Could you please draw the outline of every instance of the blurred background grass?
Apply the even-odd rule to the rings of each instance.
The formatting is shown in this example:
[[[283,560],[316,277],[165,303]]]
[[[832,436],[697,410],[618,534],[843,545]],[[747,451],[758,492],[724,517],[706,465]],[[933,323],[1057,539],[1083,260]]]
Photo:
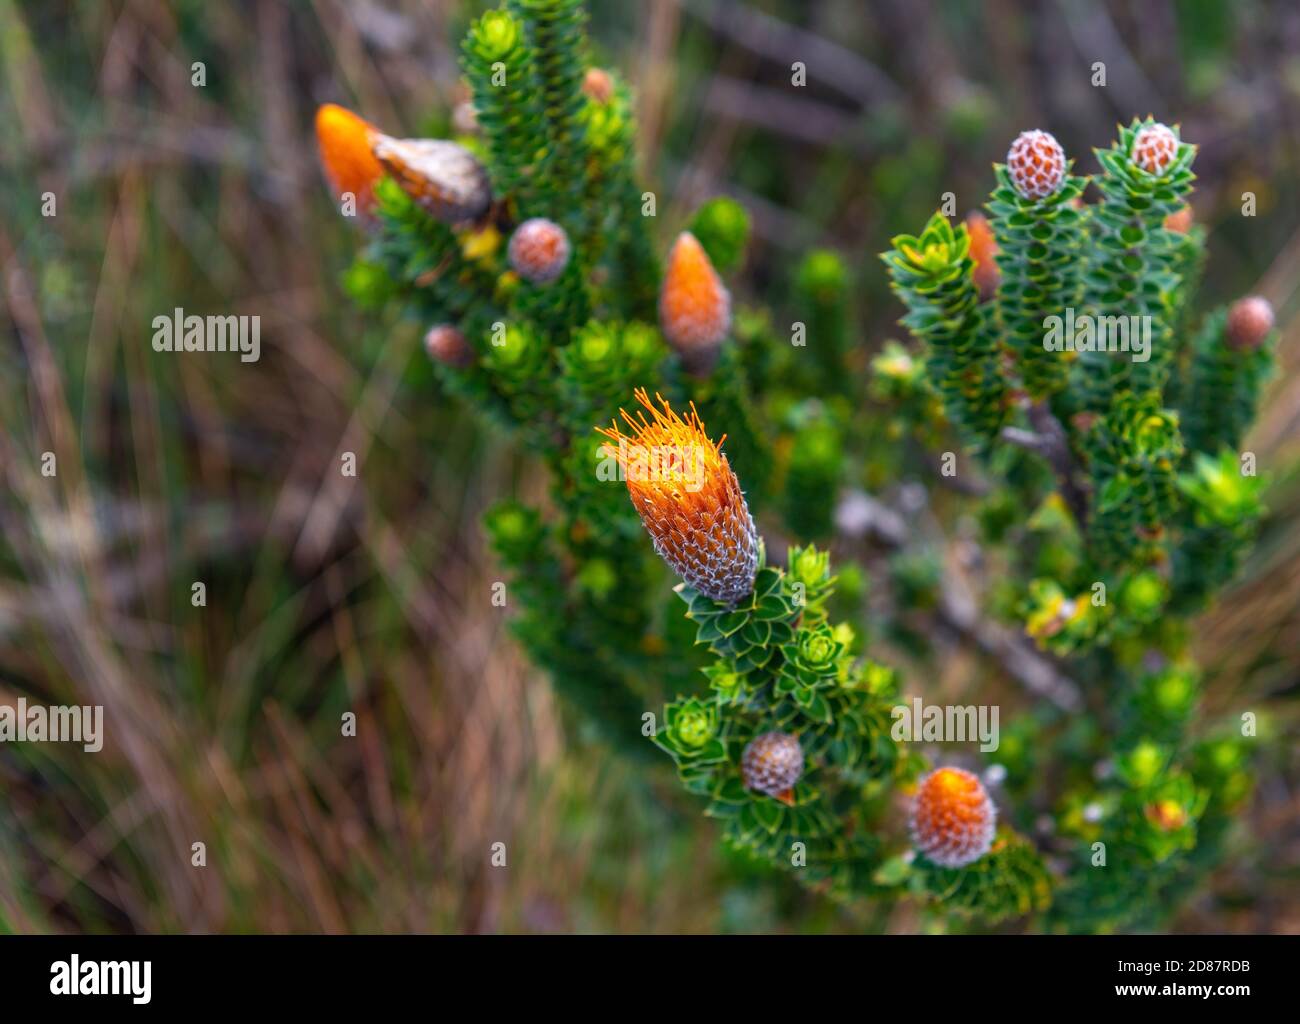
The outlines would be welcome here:
[[[445,133],[462,95],[455,56],[465,26],[486,5],[452,0],[0,2],[0,263],[4,340],[0,593],[0,702],[105,704],[107,743],[98,755],[50,743],[0,746],[0,931],[600,931],[913,930],[913,911],[840,910],[726,859],[712,829],[664,772],[616,761],[567,714],[508,638],[478,520],[490,500],[545,491],[539,469],[436,389],[413,323],[380,322],[349,307],[339,283],[357,242],[322,187],[310,128],[317,103],[341,101],[394,134]],[[724,191],[745,202],[757,231],[737,292],[783,315],[797,258],[813,244],[842,251],[854,273],[857,334],[865,353],[878,347],[899,315],[876,257],[893,233],[916,228],[950,190],[963,213],[982,202],[1009,139],[1025,127],[1049,127],[1086,172],[1120,120],[1152,112],[1201,145],[1196,215],[1211,231],[1203,306],[1258,290],[1280,309],[1282,370],[1249,445],[1273,477],[1270,522],[1243,579],[1197,627],[1214,708],[1253,708],[1293,739],[1300,658],[1300,340],[1296,324],[1300,239],[1300,8],[1289,2],[1180,0],[1116,3],[902,0],[594,0],[591,21],[598,61],[624,69],[639,91],[644,181],[659,194],[662,239],[670,238],[701,198]],[[1300,931],[1300,760],[1293,741],[1276,746],[1231,862],[1176,924],[1184,930]],[[153,353],[151,320],[180,306],[188,313],[260,315],[263,358]],[[494,842],[506,843],[508,871],[488,864]],[[340,736],[340,715],[357,712],[358,737]],[[806,63],[807,87],[790,88],[792,62]],[[1240,216],[1243,191],[1256,193],[1258,217]],[[358,454],[357,478],[337,471],[347,451]],[[202,841],[209,866],[191,866],[191,843]],[[1106,63],[1107,86],[1090,86],[1094,61]],[[193,582],[206,583],[207,607],[191,606]],[[57,477],[40,476],[45,451],[57,455]],[[57,217],[40,215],[44,192],[57,196]]]

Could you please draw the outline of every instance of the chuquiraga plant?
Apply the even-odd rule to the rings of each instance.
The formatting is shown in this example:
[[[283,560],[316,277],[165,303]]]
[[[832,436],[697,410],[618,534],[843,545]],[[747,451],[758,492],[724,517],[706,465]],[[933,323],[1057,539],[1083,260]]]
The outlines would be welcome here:
[[[1085,179],[1068,177],[1065,161],[1002,170],[989,210],[992,232],[973,253],[967,230],[936,216],[918,238],[900,238],[887,260],[925,360],[894,345],[874,361],[869,393],[898,407],[898,415],[862,415],[851,375],[846,266],[834,252],[811,253],[794,280],[814,359],[800,360],[763,311],[735,305],[722,277],[741,264],[750,223],[742,207],[725,198],[706,202],[665,250],[653,230],[655,197],[636,182],[631,93],[615,73],[592,66],[579,0],[513,0],[474,21],[461,52],[476,123],[456,140],[398,139],[339,107],[323,107],[316,123],[327,177],[343,208],[365,229],[366,245],[345,280],[361,305],[398,312],[421,330],[440,385],[508,431],[550,472],[547,502],[503,501],[487,515],[487,535],[509,573],[516,634],[563,695],[617,750],[635,757],[666,751],[734,849],[843,901],[918,899],[936,927],[1034,914],[1044,927],[1113,928],[1151,916],[1211,863],[1230,808],[1247,789],[1244,753],[1232,739],[1186,740],[1196,681],[1178,631],[1161,628],[1162,608],[1196,608],[1233,570],[1259,513],[1255,479],[1233,477],[1228,446],[1248,421],[1265,362],[1263,337],[1243,345],[1207,324],[1193,354],[1167,360],[1181,375],[1182,422],[1198,421],[1196,446],[1179,439],[1180,418],[1145,391],[1124,402],[1077,397],[1070,366],[1034,350],[1032,324],[1064,303],[1135,294],[1174,325],[1185,296],[1175,274],[1199,265],[1197,230],[1179,234],[1151,220],[1183,195],[1190,149],[1180,146],[1170,181],[1140,167],[1127,132],[1102,183],[1109,215],[1079,206]],[[1063,511],[1036,516],[1056,557],[1019,563],[1021,624],[1054,651],[1079,653],[1087,678],[1104,678],[1132,711],[1116,733],[1103,700],[1076,728],[1036,712],[1005,735],[1000,760],[1010,806],[996,808],[983,778],[956,766],[937,766],[894,736],[899,674],[868,652],[868,631],[833,620],[832,609],[856,610],[865,584],[856,564],[832,576],[827,552],[795,544],[773,565],[752,515],[769,509],[800,539],[830,535],[837,492],[846,483],[881,488],[898,469],[903,435],[942,439],[946,419],[1005,481],[1010,502],[1061,491]],[[1070,764],[1051,841],[1031,841],[1033,815],[1048,799],[1035,785],[1046,748]],[[1111,872],[1072,862],[1096,832],[1123,822]],[[906,601],[925,605],[936,581],[925,559],[898,563]],[[853,481],[847,450],[864,444],[888,453]],[[1081,766],[1110,740],[1126,744],[1100,777]],[[1118,560],[1117,522],[1140,523],[1143,541]],[[1079,599],[1095,575],[1116,598],[1100,610]],[[705,433],[705,421],[726,431],[726,452]],[[1022,171],[1040,179],[1038,196],[1023,189]],[[646,713],[671,696],[650,733]],[[1051,579],[1028,571],[1046,563],[1062,569]],[[1126,401],[1154,420],[1132,423]],[[617,418],[631,395],[642,411]],[[683,578],[674,597],[665,564]],[[996,237],[1003,285],[990,260]],[[1132,390],[1116,376],[1106,394]],[[1137,263],[1114,246],[1137,245]]]
[[[985,504],[1002,510],[1009,496],[1035,512],[1024,530],[990,529],[985,557],[1002,556],[998,606],[1047,652],[1062,657],[1085,691],[1083,715],[1038,714],[1012,726],[1013,748],[1002,755],[1011,793],[1043,799],[1029,784],[1050,750],[1065,781],[1043,849],[1063,871],[1046,919],[1050,927],[1081,930],[1153,925],[1179,895],[1191,889],[1220,855],[1224,832],[1249,786],[1247,743],[1240,727],[1207,728],[1194,720],[1199,679],[1189,650],[1187,619],[1230,579],[1250,545],[1263,510],[1253,454],[1238,450],[1270,369],[1271,308],[1256,296],[1206,315],[1197,329],[1189,305],[1203,258],[1204,232],[1190,224],[1193,148],[1172,129],[1149,118],[1121,128],[1113,146],[1096,152],[1101,174],[1076,178],[1058,142],[1045,132],[1027,132],[1014,141],[983,216],[955,229],[938,214],[919,237],[902,236],[885,256],[913,332],[934,364],[937,350],[972,367],[992,328],[1003,358],[978,398],[936,387],[947,417],[982,455],[981,469],[1001,481]],[[982,313],[972,311],[991,268],[999,285],[984,288]],[[1090,182],[1101,195],[1096,204],[1083,201]],[[1000,410],[974,421],[972,407]],[[1031,741],[1041,753],[1020,756]]]

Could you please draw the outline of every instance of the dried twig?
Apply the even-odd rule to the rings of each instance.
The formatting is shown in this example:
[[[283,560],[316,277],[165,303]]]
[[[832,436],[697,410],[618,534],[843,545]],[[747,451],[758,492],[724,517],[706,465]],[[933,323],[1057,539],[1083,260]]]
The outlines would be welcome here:
[[[1032,694],[1049,700],[1064,712],[1076,712],[1083,707],[1082,693],[1075,681],[1063,673],[1053,659],[1041,653],[1022,635],[980,616],[976,603],[966,590],[945,578],[936,615],[941,622],[999,662],[1007,674]],[[887,547],[897,550],[911,546],[916,541],[909,516],[864,493],[859,492],[848,496],[842,504],[838,517],[842,531],[859,538],[870,536]]]

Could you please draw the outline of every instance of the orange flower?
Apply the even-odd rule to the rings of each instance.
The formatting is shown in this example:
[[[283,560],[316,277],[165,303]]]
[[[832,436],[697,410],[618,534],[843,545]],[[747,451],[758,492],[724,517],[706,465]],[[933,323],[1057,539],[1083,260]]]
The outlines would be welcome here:
[[[962,867],[977,860],[990,850],[995,833],[996,809],[979,779],[972,773],[956,767],[944,767],[934,771],[921,780],[912,806],[911,829],[914,846],[932,862],[943,867]]]
[[[966,216],[966,225],[970,239],[970,255],[974,263],[973,278],[979,291],[981,300],[986,301],[995,294],[1000,278],[1000,271],[995,259],[998,249],[993,232],[986,217],[978,211],[973,211]]]
[[[631,433],[625,435],[617,422],[610,428],[596,428],[613,443],[602,450],[615,458],[625,477],[630,497],[660,556],[690,586],[715,601],[733,604],[752,592],[758,564],[758,535],[736,476],[721,449],[721,442],[711,442],[693,405],[685,420],[676,414],[665,399],[656,394],[657,408],[643,389],[638,389],[634,396],[651,417],[640,411],[636,418],[621,409],[621,415]]]
[[[355,196],[357,212],[368,218],[374,207],[373,187],[384,175],[383,169],[371,150],[372,140],[377,133],[373,125],[341,106],[327,103],[318,109],[315,121],[316,134],[323,168],[336,197],[341,200],[346,192]]]
[[[692,372],[706,372],[712,368],[720,345],[730,329],[730,296],[713,267],[707,254],[693,234],[684,231],[678,237],[670,253],[659,304],[660,323],[665,337]]]

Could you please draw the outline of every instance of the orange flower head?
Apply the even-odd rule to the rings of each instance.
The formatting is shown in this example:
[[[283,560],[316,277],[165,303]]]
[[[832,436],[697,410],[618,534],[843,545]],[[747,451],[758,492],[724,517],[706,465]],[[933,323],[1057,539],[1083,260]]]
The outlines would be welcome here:
[[[539,217],[526,220],[517,227],[509,242],[508,255],[511,266],[521,277],[535,284],[549,283],[559,277],[569,260],[571,248],[567,234],[561,226],[548,219]]]
[[[928,774],[920,782],[912,805],[911,830],[914,846],[930,861],[942,867],[957,868],[973,863],[989,851],[995,835],[996,809],[980,780],[970,772],[956,767],[942,767]]]
[[[384,175],[384,170],[371,151],[372,140],[378,133],[374,126],[345,108],[334,104],[324,104],[317,110],[315,126],[321,160],[327,178],[336,197],[342,199],[345,193],[351,193],[355,198],[358,212],[368,218],[374,209],[374,186]]]
[[[477,220],[485,214],[491,205],[491,189],[486,169],[468,149],[452,141],[427,139],[398,139],[376,132],[372,142],[372,151],[381,166],[414,202],[439,221],[454,225]]]
[[[617,459],[633,503],[653,541],[655,550],[686,583],[713,601],[733,604],[752,592],[759,559],[758,535],[736,476],[721,449],[721,442],[711,442],[693,405],[685,420],[672,410],[668,402],[658,395],[653,405],[644,389],[638,389],[634,396],[645,411],[634,417],[625,411],[620,411],[629,433],[625,434],[616,421],[611,428],[597,428],[609,441],[602,450]]]
[[[1134,164],[1150,175],[1159,176],[1167,170],[1177,155],[1179,140],[1173,130],[1160,122],[1143,126],[1134,137],[1131,156]]]
[[[974,262],[973,277],[980,294],[981,300],[986,301],[994,295],[1000,280],[1000,271],[995,259],[998,249],[993,232],[986,217],[978,211],[973,211],[966,217],[966,225],[970,239],[970,255]]]
[[[692,372],[706,372],[711,369],[722,341],[730,330],[731,316],[730,296],[701,244],[691,232],[682,232],[671,249],[659,303],[660,324],[665,337]]]
[[[1229,310],[1226,321],[1226,336],[1229,347],[1245,351],[1257,349],[1272,331],[1275,321],[1273,309],[1268,300],[1260,296],[1248,296],[1233,303]]]
[[[792,790],[804,769],[804,756],[797,736],[781,732],[768,732],[756,737],[743,749],[741,766],[743,782],[746,788],[758,791],[787,803],[793,803]]]
[[[1039,200],[1052,195],[1061,187],[1066,175],[1066,160],[1064,151],[1058,141],[1050,133],[1037,129],[1021,133],[1013,142],[1007,155],[1006,166],[1013,185],[1024,199]]]

